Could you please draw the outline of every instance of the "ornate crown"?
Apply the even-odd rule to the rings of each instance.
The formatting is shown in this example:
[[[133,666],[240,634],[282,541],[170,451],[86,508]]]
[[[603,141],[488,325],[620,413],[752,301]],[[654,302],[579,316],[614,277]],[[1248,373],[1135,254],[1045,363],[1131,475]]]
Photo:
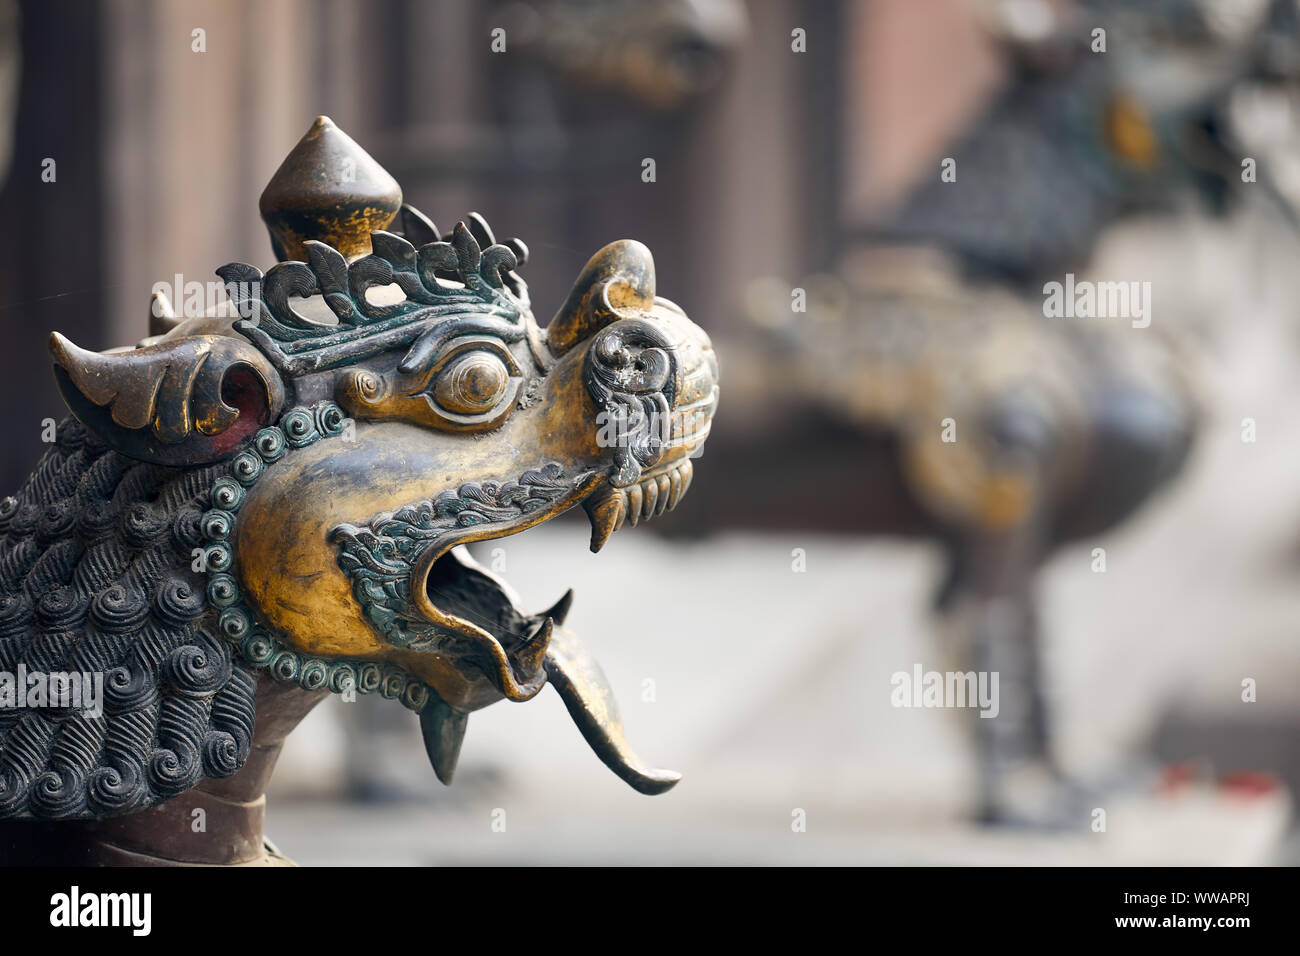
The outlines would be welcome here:
[[[400,186],[363,149],[325,117],[319,117],[270,181],[259,204],[280,263],[265,272],[245,263],[230,263],[217,270],[240,317],[233,327],[251,340],[281,372],[292,376],[337,367],[417,340],[468,327],[514,341],[524,334],[523,319],[530,311],[526,284],[516,271],[527,260],[527,248],[518,238],[497,243],[485,218],[473,212],[445,240],[431,220],[401,200]],[[301,312],[291,300],[318,296],[328,309],[315,318]],[[370,296],[370,290],[394,285],[403,295]],[[306,261],[282,261],[297,255]],[[395,219],[400,229],[387,231]]]

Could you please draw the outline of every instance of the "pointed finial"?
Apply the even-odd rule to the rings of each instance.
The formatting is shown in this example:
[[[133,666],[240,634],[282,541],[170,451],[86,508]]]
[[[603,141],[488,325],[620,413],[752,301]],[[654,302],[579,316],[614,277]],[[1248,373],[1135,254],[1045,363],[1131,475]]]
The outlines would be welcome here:
[[[401,188],[389,173],[326,116],[319,116],[277,170],[259,199],[259,207],[278,259],[306,261],[305,240],[317,240],[329,244],[349,259],[370,253],[369,232],[387,228],[402,205]]]

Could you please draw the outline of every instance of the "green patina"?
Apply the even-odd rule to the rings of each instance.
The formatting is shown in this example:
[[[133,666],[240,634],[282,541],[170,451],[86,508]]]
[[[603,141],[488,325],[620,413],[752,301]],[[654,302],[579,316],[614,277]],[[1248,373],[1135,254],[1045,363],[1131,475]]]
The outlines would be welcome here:
[[[281,638],[248,604],[232,571],[235,556],[231,538],[236,517],[248,491],[268,468],[292,451],[343,434],[348,419],[336,403],[325,401],[308,408],[298,407],[285,413],[277,425],[260,430],[246,449],[232,458],[227,474],[214,481],[210,494],[211,509],[202,516],[200,525],[205,569],[208,576],[207,601],[217,614],[219,632],[233,645],[235,651],[249,667],[311,691],[378,693],[418,712],[436,695],[432,688],[399,667],[349,659],[328,659],[306,655],[287,646]]]

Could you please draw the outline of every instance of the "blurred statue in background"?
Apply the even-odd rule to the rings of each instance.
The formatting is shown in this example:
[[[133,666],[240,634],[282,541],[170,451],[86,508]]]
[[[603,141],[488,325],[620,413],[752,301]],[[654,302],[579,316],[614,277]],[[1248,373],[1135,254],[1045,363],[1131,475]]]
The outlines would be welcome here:
[[[1160,329],[1098,329],[1044,319],[1042,311],[1000,287],[959,282],[951,270],[917,255],[864,254],[835,274],[806,279],[807,313],[788,324],[790,288],[774,281],[750,289],[753,315],[767,319],[766,364],[781,369],[780,393],[795,396],[794,413],[812,406],[843,430],[839,440],[858,444],[862,468],[822,482],[833,485],[845,529],[932,537],[943,545],[948,569],[934,602],[958,634],[953,670],[999,673],[1001,710],[995,719],[975,719],[981,775],[978,813],[988,821],[1045,822],[1078,814],[1050,785],[1050,721],[1042,689],[1034,574],[1060,547],[1098,535],[1128,517],[1180,471],[1192,446],[1196,420],[1195,401],[1176,349]]]
[[[718,84],[724,75],[729,50],[744,32],[744,6],[734,0],[512,0],[506,7],[508,35],[515,37],[522,51],[547,72],[580,89],[630,99],[659,111],[679,110]]]
[[[1250,195],[1243,183],[1281,200],[1281,190],[1291,190],[1294,166],[1258,161],[1243,180],[1243,159],[1255,154],[1247,147],[1260,135],[1259,100],[1293,101],[1300,86],[1300,12],[1294,0],[1163,0],[1138,5],[1117,0],[1079,0],[1069,5],[1037,0],[1001,0],[983,5],[1014,71],[1008,87],[942,155],[956,159],[956,180],[927,177],[889,217],[862,230],[858,237],[875,242],[899,241],[936,245],[952,253],[964,273],[1009,281],[1036,295],[1043,281],[1087,261],[1102,230],[1122,215],[1144,210],[1169,211],[1192,195],[1217,214]],[[1299,206],[1294,199],[1273,204],[1295,224]]]
[[[989,822],[1080,825],[1083,792],[1065,779],[1053,762],[1033,590],[1034,574],[1060,546],[1099,534],[1130,516],[1179,473],[1193,445],[1198,415],[1187,360],[1173,322],[1150,324],[1150,294],[1140,283],[1078,283],[1065,271],[1085,264],[1103,228],[1130,210],[1171,208],[1190,193],[1218,212],[1243,193],[1242,148],[1254,130],[1240,109],[1243,95],[1293,97],[1300,74],[1300,19],[1294,0],[1221,4],[1182,0],[1147,4],[1015,2],[981,4],[1014,69],[1010,86],[939,155],[955,158],[954,177],[927,177],[887,218],[849,233],[850,246],[833,273],[758,283],[748,291],[749,359],[733,362],[735,405],[783,409],[731,432],[719,454],[751,485],[692,502],[691,517],[721,525],[750,523],[756,499],[781,500],[781,508],[761,509],[764,522],[929,537],[942,543],[949,567],[935,600],[961,634],[958,669],[999,672],[1003,710],[996,719],[973,719],[979,763],[978,817]],[[1273,167],[1258,170],[1258,180],[1290,219],[1295,209]],[[759,461],[777,447],[805,468],[776,480]],[[1109,48],[1096,54],[1094,25],[1110,27]]]
[[[484,94],[487,100],[484,119],[452,136],[435,126],[404,131],[392,151],[400,172],[410,180],[438,182],[453,178],[526,181],[531,177],[556,177],[565,181],[622,168],[628,155],[660,155],[681,138],[676,131],[697,113],[700,102],[724,80],[734,48],[746,33],[746,17],[741,0],[507,0],[479,8],[485,28],[498,33],[499,49],[520,54],[487,58]]]

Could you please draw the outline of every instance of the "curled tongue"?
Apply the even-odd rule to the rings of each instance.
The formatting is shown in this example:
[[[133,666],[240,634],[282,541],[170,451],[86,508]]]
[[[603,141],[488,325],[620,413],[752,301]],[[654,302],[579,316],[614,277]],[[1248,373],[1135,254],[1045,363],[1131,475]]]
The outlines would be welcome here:
[[[548,615],[544,626],[552,633],[544,664],[549,681],[557,690],[576,725],[594,752],[618,776],[642,794],[655,795],[671,789],[681,779],[678,772],[647,767],[629,747],[613,693],[599,665],[571,631],[559,626]],[[426,751],[438,779],[444,784],[450,784],[455,771],[469,715],[454,709],[434,694],[420,715],[420,724]]]
[[[599,665],[572,632],[556,626],[544,661],[549,683],[556,688],[576,725],[595,753],[614,773],[639,792],[652,795],[670,790],[680,779],[680,773],[647,767],[630,749],[612,691]]]
[[[546,617],[546,625],[553,633],[543,662],[549,681],[561,696],[569,713],[593,751],[614,773],[639,792],[650,795],[662,793],[672,788],[680,779],[680,773],[647,767],[630,749],[613,694],[599,665],[570,630],[554,625],[552,617]],[[438,779],[445,784],[450,784],[455,771],[469,715],[451,707],[434,695],[419,716],[426,751]]]

